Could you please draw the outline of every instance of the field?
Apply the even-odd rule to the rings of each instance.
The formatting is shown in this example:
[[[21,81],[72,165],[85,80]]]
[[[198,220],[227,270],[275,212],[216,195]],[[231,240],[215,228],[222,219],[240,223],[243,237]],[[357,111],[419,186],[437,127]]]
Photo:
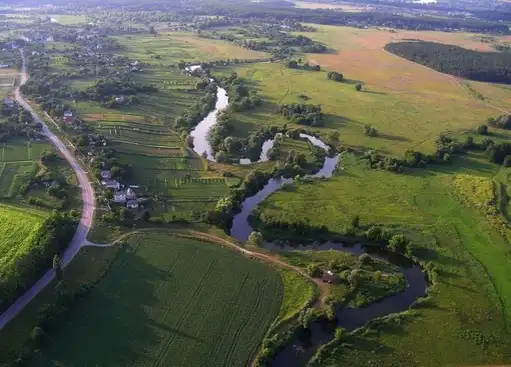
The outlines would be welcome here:
[[[14,265],[18,258],[27,252],[30,248],[33,235],[39,230],[43,220],[43,213],[35,211],[29,211],[9,206],[0,205],[0,219],[1,223],[0,230],[0,277],[5,268]]]
[[[183,139],[172,128],[173,121],[183,113],[205,93],[194,90],[198,79],[180,72],[175,65],[182,60],[192,62],[207,60],[216,60],[236,57],[246,59],[265,57],[265,54],[242,49],[225,42],[202,39],[188,33],[170,33],[160,32],[157,37],[149,35],[131,35],[114,37],[123,47],[118,53],[143,63],[143,71],[133,74],[133,81],[158,87],[158,92],[147,94],[137,93],[138,103],[132,106],[122,106],[116,109],[107,109],[95,103],[82,101],[70,102],[72,109],[99,133],[103,134],[111,143],[121,161],[132,165],[134,173],[133,184],[147,187],[150,192],[159,194],[161,199],[150,208],[154,217],[193,219],[197,212],[212,208],[217,200],[228,192],[229,186],[225,179],[205,170],[204,163],[191,151],[186,148]],[[94,80],[72,80],[71,85],[78,90],[85,90]],[[51,66],[57,69],[69,68],[66,61],[53,59]],[[60,50],[66,47],[53,45]]]
[[[473,190],[474,185],[464,183],[467,176],[491,181],[493,177],[505,177],[509,169],[498,169],[476,154],[458,158],[452,164],[439,169],[418,170],[402,175],[369,169],[353,155],[347,154],[342,159],[343,172],[328,181],[297,185],[295,190],[279,191],[261,205],[262,215],[285,219],[289,221],[298,220],[327,226],[331,231],[341,231],[349,225],[354,215],[360,215],[362,226],[381,225],[394,228],[407,234],[411,238],[419,256],[433,262],[438,271],[437,283],[431,292],[433,305],[419,310],[419,315],[401,327],[399,332],[385,332],[379,337],[367,337],[358,343],[372,343],[371,352],[363,348],[340,349],[332,361],[342,361],[354,365],[365,365],[368,358],[378,361],[379,365],[451,365],[501,363],[509,362],[511,313],[511,292],[509,270],[509,245],[479,210],[477,204],[484,201],[485,190]],[[458,199],[460,190],[467,190],[465,197],[480,196],[480,199],[470,199],[476,204],[468,206],[466,202]],[[473,335],[492,342],[482,342]],[[426,344],[428,348],[416,348]],[[478,188],[481,181],[475,181]]]
[[[30,143],[20,140],[2,143],[0,150],[0,197],[11,198],[17,195],[22,184],[26,183],[33,175],[37,168],[35,162],[40,158],[42,151],[48,149],[49,145],[45,143],[34,142]]]
[[[255,130],[262,124],[284,124],[289,122],[278,114],[278,105],[285,103],[304,103],[303,94],[309,98],[305,103],[321,104],[325,116],[326,128],[340,131],[342,144],[358,147],[369,147],[388,154],[401,155],[407,148],[430,152],[434,147],[434,142],[440,133],[465,131],[485,122],[488,117],[502,114],[511,109],[511,91],[504,86],[458,80],[387,53],[382,49],[386,43],[406,38],[421,39],[454,44],[473,49],[488,50],[488,45],[473,39],[473,34],[455,33],[398,31],[394,33],[372,29],[363,30],[350,28],[320,26],[317,32],[303,34],[330,47],[335,53],[305,55],[311,64],[320,64],[323,70],[319,72],[289,69],[280,63],[253,64],[216,70],[217,75],[226,75],[234,71],[247,80],[264,100],[262,108],[246,113],[235,113],[236,125],[235,135],[245,136],[247,131]],[[337,71],[344,75],[345,81],[340,83],[327,80],[326,71]],[[369,123],[379,131],[378,138],[364,136],[362,127]],[[355,83],[363,83],[364,92],[355,92]],[[483,101],[477,94],[482,95]]]
[[[257,346],[268,326],[278,314],[282,295],[282,284],[277,273],[264,265],[247,259],[229,250],[216,245],[160,234],[130,236],[126,247],[122,249],[106,274],[89,297],[76,308],[61,330],[31,365],[66,365],[75,364],[77,354],[84,365],[169,365],[204,366],[208,365],[243,366]]]

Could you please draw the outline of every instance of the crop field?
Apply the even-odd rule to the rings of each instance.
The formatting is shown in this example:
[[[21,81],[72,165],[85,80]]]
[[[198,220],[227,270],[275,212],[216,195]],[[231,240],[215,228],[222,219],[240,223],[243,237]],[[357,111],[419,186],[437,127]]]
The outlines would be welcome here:
[[[2,277],[3,271],[6,267],[14,266],[18,258],[30,250],[31,243],[33,235],[39,230],[44,218],[42,213],[35,211],[28,211],[0,204],[0,277]]]
[[[371,351],[377,350],[376,355],[363,348],[341,348],[335,356],[336,363],[349,361],[349,365],[365,365],[368,359],[378,358],[380,365],[394,364],[430,366],[445,365],[492,364],[506,363],[510,359],[511,291],[509,269],[509,245],[479,210],[475,204],[467,206],[466,202],[457,200],[460,190],[467,190],[466,197],[488,195],[482,187],[475,190],[474,184],[479,187],[482,178],[491,179],[497,172],[497,167],[484,161],[478,153],[456,158],[452,165],[423,170],[417,170],[401,175],[366,168],[364,162],[349,154],[345,154],[342,159],[343,171],[330,180],[296,185],[296,189],[277,192],[261,205],[261,215],[293,221],[307,221],[314,225],[326,225],[332,231],[341,231],[349,225],[354,215],[360,216],[362,226],[383,225],[407,233],[421,258],[432,262],[438,271],[437,284],[431,289],[432,305],[417,310],[419,315],[400,327],[400,332],[385,332],[375,338],[366,337],[359,343],[372,343]],[[499,176],[506,177],[507,168],[499,170]],[[467,177],[472,177],[476,180],[467,184]],[[429,348],[416,348],[426,344]]]
[[[325,54],[308,54],[307,58],[311,64],[320,64],[323,70],[319,72],[289,69],[280,63],[264,63],[214,69],[217,76],[226,75],[234,71],[241,77],[245,78],[265,101],[258,110],[235,114],[237,125],[234,135],[245,136],[247,131],[255,130],[262,124],[281,124],[290,123],[278,113],[278,105],[285,103],[303,103],[320,104],[325,114],[325,124],[328,129],[339,130],[342,144],[374,148],[384,153],[399,155],[407,149],[430,151],[434,148],[434,142],[440,133],[465,131],[483,123],[488,117],[502,114],[511,110],[511,90],[503,86],[476,82],[467,83],[387,53],[383,48],[386,43],[405,38],[416,38],[455,44],[470,48],[486,50],[488,45],[474,40],[471,34],[455,33],[398,31],[394,33],[383,31],[321,26],[317,32],[304,34],[322,43],[338,52]],[[327,79],[326,71],[337,71],[344,75],[345,81],[339,83]],[[366,124],[370,124],[380,132],[377,137],[364,136],[362,127]],[[363,83],[363,91],[358,93],[355,89],[355,83]],[[482,95],[482,100],[475,95],[474,91]]]
[[[69,365],[74,363],[78,354],[83,365],[104,365],[143,366],[149,365],[216,366],[244,366],[262,338],[269,325],[278,314],[283,290],[283,286],[279,276],[274,270],[217,245],[160,234],[130,236],[126,247],[121,250],[110,268],[89,297],[75,309],[60,331],[34,361],[31,365]]]

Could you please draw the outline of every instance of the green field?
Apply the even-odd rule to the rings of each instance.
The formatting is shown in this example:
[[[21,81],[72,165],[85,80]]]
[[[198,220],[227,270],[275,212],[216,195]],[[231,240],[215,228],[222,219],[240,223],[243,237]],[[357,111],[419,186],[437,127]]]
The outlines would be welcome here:
[[[511,324],[511,280],[509,270],[509,245],[475,205],[470,207],[456,198],[460,185],[454,186],[454,177],[482,177],[490,180],[498,172],[496,167],[484,162],[480,156],[474,154],[456,159],[453,164],[437,169],[417,170],[404,175],[369,169],[353,155],[347,154],[342,159],[343,172],[327,181],[297,184],[295,190],[285,190],[274,194],[260,206],[262,219],[268,217],[328,226],[331,231],[341,232],[350,224],[353,215],[360,215],[362,226],[381,225],[407,233],[421,258],[432,262],[438,270],[437,284],[431,291],[433,305],[419,310],[419,315],[403,326],[400,333],[382,333],[380,337],[372,337],[367,340],[377,346],[369,351],[363,348],[340,348],[331,361],[341,361],[354,365],[365,365],[368,357],[378,361],[379,365],[436,365],[502,363],[509,360],[510,340],[508,329]],[[488,343],[466,336],[473,334],[496,342]],[[416,348],[426,344],[427,348]],[[469,191],[466,196],[474,196]]]
[[[32,245],[32,238],[39,230],[44,218],[44,213],[36,211],[29,211],[9,206],[0,205],[0,220],[1,224],[0,229],[0,279],[5,269],[14,267],[17,260],[29,251]]]
[[[62,328],[32,365],[72,365],[76,363],[76,356],[80,354],[80,363],[84,365],[121,365],[244,366],[262,338],[268,326],[278,314],[282,295],[282,284],[277,273],[260,263],[246,259],[231,250],[216,245],[160,234],[129,236],[127,246],[122,249],[106,274],[89,297],[75,309]]]

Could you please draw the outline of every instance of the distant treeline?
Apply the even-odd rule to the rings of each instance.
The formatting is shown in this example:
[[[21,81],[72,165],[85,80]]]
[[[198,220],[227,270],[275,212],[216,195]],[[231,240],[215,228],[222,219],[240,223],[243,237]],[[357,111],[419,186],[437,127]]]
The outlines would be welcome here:
[[[430,42],[416,41],[411,42],[406,42],[390,43],[385,46],[385,50],[399,56],[426,66],[438,71],[461,77],[479,81],[511,84],[511,54],[507,53],[489,52],[482,52],[465,49],[461,47]]]

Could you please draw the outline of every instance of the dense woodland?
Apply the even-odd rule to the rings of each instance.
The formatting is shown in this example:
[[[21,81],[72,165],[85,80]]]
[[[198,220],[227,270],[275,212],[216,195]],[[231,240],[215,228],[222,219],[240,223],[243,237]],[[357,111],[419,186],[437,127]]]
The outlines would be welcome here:
[[[412,42],[403,42],[386,44],[385,49],[390,52],[399,56],[426,66],[441,72],[474,80],[486,82],[502,83],[511,84],[511,54],[507,53],[489,52],[481,52],[462,48],[457,46],[441,44],[431,42],[416,41]]]

